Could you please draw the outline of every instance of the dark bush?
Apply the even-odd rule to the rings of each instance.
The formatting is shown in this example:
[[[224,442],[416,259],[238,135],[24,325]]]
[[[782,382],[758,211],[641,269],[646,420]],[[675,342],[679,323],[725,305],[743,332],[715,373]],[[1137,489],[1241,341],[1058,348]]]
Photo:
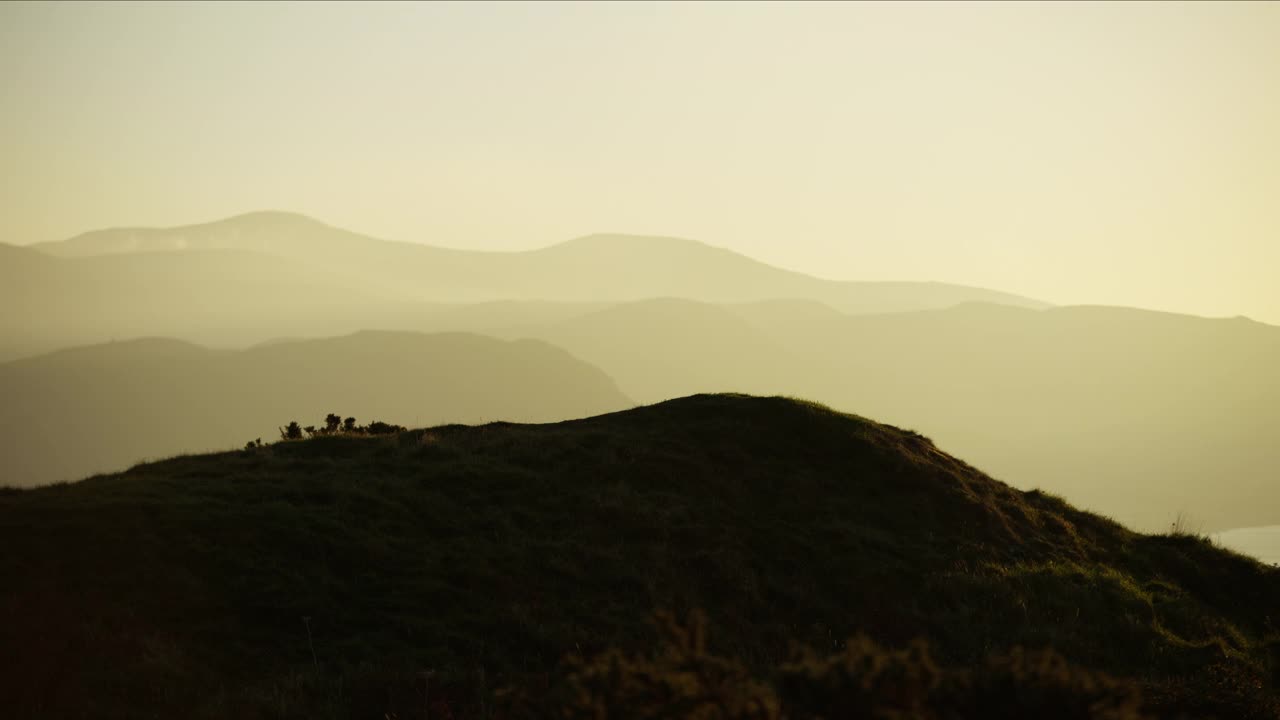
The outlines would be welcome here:
[[[303,435],[301,426],[295,421],[291,421],[286,427],[280,429],[281,438],[285,440],[290,440],[301,439]]]
[[[348,434],[385,435],[400,433],[407,430],[404,426],[380,421],[372,421],[366,426],[358,426],[354,417],[341,418],[338,414],[331,413],[326,416],[324,427],[308,426],[294,430],[298,423],[294,422],[281,430],[281,439],[299,439],[304,431],[308,438],[324,435]]]
[[[381,421],[373,421],[363,428],[364,432],[370,435],[380,435],[395,434],[403,432],[407,430],[404,426],[386,423]]]

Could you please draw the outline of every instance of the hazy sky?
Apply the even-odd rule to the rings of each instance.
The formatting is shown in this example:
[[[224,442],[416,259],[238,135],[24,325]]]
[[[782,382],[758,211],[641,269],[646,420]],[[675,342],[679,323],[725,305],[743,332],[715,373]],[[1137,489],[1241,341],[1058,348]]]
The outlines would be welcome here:
[[[1280,2],[1233,4],[582,4],[0,4],[0,241],[26,244],[107,226],[186,224],[258,209],[292,210],[377,236],[468,248],[527,249],[598,231],[679,235],[729,247],[776,264],[834,278],[938,280],[988,286],[1062,303],[1107,303],[1280,321]]]

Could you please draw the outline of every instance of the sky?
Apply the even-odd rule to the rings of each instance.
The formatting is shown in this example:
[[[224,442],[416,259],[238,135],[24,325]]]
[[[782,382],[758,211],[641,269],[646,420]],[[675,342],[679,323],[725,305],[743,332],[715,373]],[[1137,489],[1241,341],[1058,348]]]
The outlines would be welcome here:
[[[197,4],[0,3],[0,241],[27,245],[104,227],[182,225],[263,209],[289,210],[378,237],[473,249],[527,249],[599,231],[675,235],[727,247],[773,264],[835,279],[945,281],[1000,289],[1063,304],[1110,304],[1280,322],[1280,3],[969,4],[947,3]]]

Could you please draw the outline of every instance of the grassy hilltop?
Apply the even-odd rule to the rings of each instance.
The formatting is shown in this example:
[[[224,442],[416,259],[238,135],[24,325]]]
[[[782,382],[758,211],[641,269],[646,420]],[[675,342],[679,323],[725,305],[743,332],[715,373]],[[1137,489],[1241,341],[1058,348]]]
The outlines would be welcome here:
[[[657,645],[652,611],[706,612],[709,649],[768,686],[798,642],[820,654],[844,651],[846,639],[860,634],[891,648],[925,637],[938,664],[964,669],[1015,646],[1055,649],[1080,668],[1132,679],[1146,691],[1146,713],[1277,718],[1274,690],[1280,665],[1280,572],[1194,537],[1141,535],[1040,492],[1020,493],[950,456],[917,434],[789,399],[701,395],[583,420],[543,425],[446,426],[385,437],[323,437],[231,452],[175,458],[72,484],[0,493],[0,648],[0,703],[19,717],[422,717],[427,685],[435,698],[431,717],[493,715],[496,687],[555,688],[560,659],[611,649],[643,654]]]

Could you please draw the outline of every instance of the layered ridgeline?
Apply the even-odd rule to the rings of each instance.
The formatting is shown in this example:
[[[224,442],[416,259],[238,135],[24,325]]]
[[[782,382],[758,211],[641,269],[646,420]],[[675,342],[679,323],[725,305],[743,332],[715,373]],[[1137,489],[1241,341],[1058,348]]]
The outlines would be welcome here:
[[[1209,319],[1115,308],[1059,308],[1034,312],[988,305],[968,305],[940,311],[850,317],[821,304],[791,301],[721,305],[666,299],[616,305],[506,302],[433,308],[402,317],[404,324],[431,331],[469,330],[513,339],[536,338],[561,347],[616,379],[623,395],[646,403],[710,390],[821,397],[842,410],[856,410],[928,433],[990,474],[1025,488],[1042,487],[1137,528],[1162,530],[1181,514],[1204,532],[1279,523],[1275,478],[1280,477],[1280,449],[1267,431],[1280,424],[1280,328],[1241,319]],[[0,388],[24,387],[0,413],[10,443],[8,485],[69,478],[172,452],[235,447],[296,415],[305,425],[332,411],[408,424],[446,419],[562,419],[576,414],[622,407],[608,404],[559,415],[510,415],[504,406],[464,415],[417,416],[433,407],[429,391],[418,406],[397,405],[396,398],[414,382],[452,384],[446,368],[408,370],[398,379],[378,373],[394,389],[340,407],[302,386],[269,414],[251,416],[252,407],[211,431],[206,421],[166,423],[175,410],[161,402],[170,397],[180,417],[212,413],[242,397],[233,392],[210,397],[201,412],[181,400],[191,389],[177,381],[165,397],[125,389],[146,387],[147,354],[164,351],[165,343],[136,344],[134,376],[123,384],[94,354],[128,347],[123,343],[79,351],[80,364],[51,363],[43,383],[31,385],[10,370],[48,365],[58,354],[0,367]],[[330,373],[321,361],[300,351],[293,365],[312,368],[322,382],[357,387],[367,372]],[[114,387],[114,405],[84,412],[65,388],[85,388],[84,397],[94,397],[97,385]],[[158,433],[136,433],[111,419],[113,415],[164,426]],[[572,384],[543,388],[551,405],[577,392]],[[173,375],[195,385],[199,374]]]
[[[698,396],[585,420],[546,425],[445,426],[387,437],[323,437],[213,455],[178,457],[85,482],[0,494],[0,606],[11,621],[0,625],[0,668],[0,699],[10,716],[307,717],[489,717],[505,685],[533,697],[562,681],[557,661],[571,652],[589,657],[609,646],[641,652],[655,643],[650,611],[703,609],[709,619],[709,651],[733,658],[766,685],[794,642],[834,653],[856,632],[892,647],[925,637],[938,663],[961,669],[1012,646],[1053,647],[1078,666],[1137,680],[1152,714],[1274,718],[1280,573],[1191,536],[1143,536],[1044,494],[1016,491],[944,453],[919,435],[797,401],[736,396]],[[1137,717],[1079,701],[1113,688],[1079,672],[1033,663],[1008,681],[1069,685],[1060,695],[997,688],[996,702],[1023,707],[1023,717],[1035,703],[1052,703],[1053,717]],[[859,708],[859,676],[876,666],[851,665],[851,685],[777,686],[785,710]],[[889,696],[933,676],[890,677]],[[661,693],[616,682],[593,693]],[[682,675],[672,687],[681,692],[709,680]],[[572,701],[552,692],[542,702]]]
[[[313,219],[289,213],[260,212],[206,224],[164,229],[131,228],[91,232],[65,241],[22,248],[0,247],[0,254],[16,258],[0,265],[0,359],[73,345],[141,335],[173,336],[204,343],[253,343],[275,334],[334,335],[365,328],[410,328],[404,315],[426,302],[467,303],[507,299],[606,302],[670,296],[717,302],[789,297],[814,299],[853,313],[946,307],[966,300],[1039,306],[1043,304],[1007,293],[938,283],[836,282],[779,269],[723,249],[677,238],[595,235],[528,252],[477,252],[382,240],[328,226]]]
[[[179,338],[219,347],[242,347],[276,337],[323,337],[369,329],[472,332],[508,338],[538,338],[562,347],[614,377],[625,394],[645,403],[709,390],[809,396],[923,430],[997,477],[1062,493],[1072,501],[1145,529],[1164,528],[1181,512],[1206,531],[1280,523],[1273,482],[1280,476],[1280,448],[1267,433],[1280,422],[1280,329],[1246,320],[1199,318],[1118,308],[1083,307],[1036,310],[1033,302],[985,291],[930,284],[832,283],[765,266],[735,254],[684,240],[598,235],[533,252],[477,253],[382,241],[285,213],[256,213],[214,223],[171,229],[108,230],[31,248],[0,247],[0,359],[77,344],[152,335]],[[218,446],[195,434],[161,451]],[[508,297],[467,305],[458,301]]]
[[[966,301],[1006,302],[1026,306],[1044,306],[1035,300],[990,290],[937,283],[903,282],[842,282],[825,280],[769,266],[728,250],[685,239],[612,234],[591,235],[537,250],[518,252],[463,251],[414,243],[386,241],[330,226],[302,215],[280,212],[258,212],[205,224],[163,229],[131,228],[91,232],[62,242],[39,244],[35,248],[58,257],[73,257],[218,249],[256,252],[291,259],[341,274],[353,287],[366,287],[412,299],[449,302],[509,299],[612,301],[671,296],[711,301],[741,301],[778,297],[809,297],[848,311],[886,311],[943,307]]]
[[[361,424],[375,420],[412,427],[450,421],[479,422],[498,420],[546,422],[622,409],[633,405],[601,371],[540,340],[507,341],[466,334],[424,334],[369,331],[325,340],[276,342],[242,351],[213,350],[167,339],[137,340],[77,348],[0,365],[0,485],[29,485],[80,478],[95,473],[122,469],[143,459],[243,446],[250,439],[276,440],[279,426],[292,421],[321,425],[329,412],[355,417]]]

